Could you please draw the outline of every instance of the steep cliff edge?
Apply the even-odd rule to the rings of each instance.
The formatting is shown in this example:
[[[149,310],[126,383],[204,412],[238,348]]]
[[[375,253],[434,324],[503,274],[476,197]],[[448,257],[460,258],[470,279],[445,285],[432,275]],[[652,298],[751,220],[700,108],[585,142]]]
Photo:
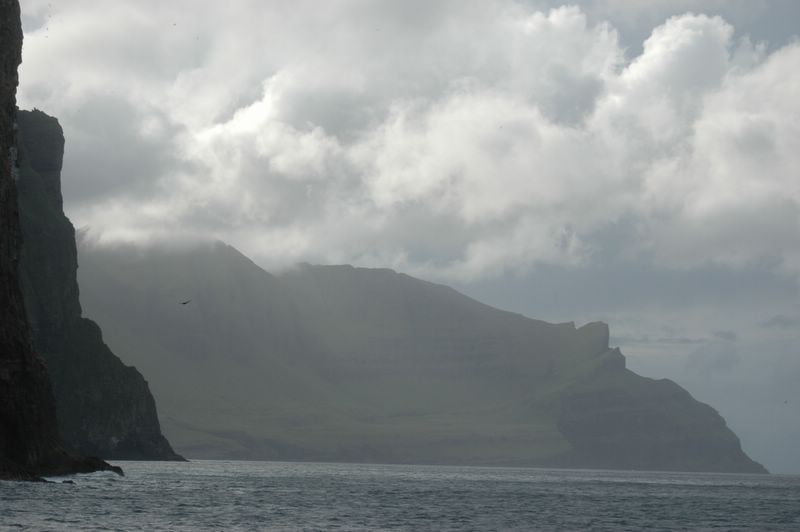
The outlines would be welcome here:
[[[74,228],[63,212],[60,179],[64,145],[63,132],[57,120],[40,111],[20,111],[18,115],[19,167],[18,187],[20,218],[24,240],[19,260],[23,295],[32,330],[34,347],[47,363],[53,384],[58,422],[65,445],[75,452],[100,456],[111,459],[181,460],[161,433],[155,403],[145,380],[135,368],[124,365],[103,342],[100,329],[93,321],[82,317],[77,280],[77,259]]]
[[[62,448],[58,432],[53,396],[47,371],[42,361],[33,350],[18,278],[18,262],[20,238],[16,191],[16,103],[17,69],[21,59],[22,37],[19,6],[17,0],[0,0],[0,479],[33,479],[41,475],[94,471],[102,469],[121,471],[97,459],[73,457]]]
[[[571,443],[571,449],[559,457],[556,463],[560,467],[699,471],[765,473],[766,469],[743,453],[738,437],[727,427],[724,419],[711,407],[694,399],[685,389],[668,379],[655,380],[642,377],[622,368],[601,368],[580,382],[566,389],[562,396],[557,421],[559,429]]]
[[[596,340],[582,371],[569,380],[557,393],[555,423],[570,445],[569,450],[554,458],[551,464],[559,467],[652,470],[768,473],[764,467],[751,459],[743,452],[739,439],[728,427],[722,416],[710,406],[694,399],[685,389],[667,379],[656,380],[640,376],[627,369],[625,357],[618,348],[610,348],[608,325],[599,322],[583,326],[584,335]]]

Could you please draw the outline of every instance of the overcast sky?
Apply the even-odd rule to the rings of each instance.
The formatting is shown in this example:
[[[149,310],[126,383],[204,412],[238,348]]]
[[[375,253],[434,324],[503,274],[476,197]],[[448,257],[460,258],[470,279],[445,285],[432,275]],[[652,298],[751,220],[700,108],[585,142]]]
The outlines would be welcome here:
[[[632,368],[647,376],[672,378],[718,409],[742,438],[745,450],[772,470],[800,472],[800,44],[797,39],[800,2],[789,0],[595,0],[564,6],[554,1],[266,1],[21,0],[25,34],[19,104],[58,116],[67,138],[63,186],[67,215],[101,245],[122,241],[222,239],[271,271],[302,261],[388,267],[453,286],[490,304],[550,321],[607,321]]]

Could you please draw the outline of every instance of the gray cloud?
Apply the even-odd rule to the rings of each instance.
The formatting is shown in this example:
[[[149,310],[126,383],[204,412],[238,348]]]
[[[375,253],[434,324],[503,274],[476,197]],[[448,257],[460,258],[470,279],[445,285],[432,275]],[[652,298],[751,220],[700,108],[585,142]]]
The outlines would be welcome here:
[[[690,12],[721,16],[732,24],[738,37],[748,37],[754,42],[764,42],[772,49],[779,47],[797,36],[798,30],[793,21],[800,18],[800,5],[793,0],[651,0],[644,2],[632,0],[579,0],[572,2],[585,10],[592,21],[609,21],[621,31],[623,45],[627,48],[630,58],[641,53],[642,44],[650,34],[650,29],[660,24],[669,17]],[[551,1],[539,2],[532,0],[534,4],[546,7],[559,4]]]
[[[728,343],[708,342],[697,349],[690,355],[683,372],[705,380],[711,379],[732,372],[741,361],[741,357],[737,350],[731,347]]]
[[[28,32],[20,101],[58,114],[71,134],[65,180],[69,213],[79,226],[90,226],[107,241],[214,233],[273,267],[301,260],[389,265],[426,276],[470,279],[543,263],[576,265],[604,249],[603,233],[624,219],[638,227],[627,249],[682,267],[709,261],[739,265],[767,258],[793,272],[800,252],[789,223],[798,216],[798,194],[785,194],[797,157],[790,147],[798,135],[786,118],[798,112],[795,97],[782,87],[800,56],[800,48],[789,44],[769,54],[734,37],[734,28],[721,18],[687,15],[659,22],[635,59],[626,59],[618,32],[596,15],[622,13],[614,2],[584,4],[589,16],[576,7],[537,11],[516,3],[426,3],[389,8],[349,1],[325,8],[302,2],[292,7],[252,2],[227,10],[211,4],[181,11],[181,3],[73,4],[47,8],[33,1],[25,8],[30,21],[48,15],[46,40],[43,26]],[[420,246],[407,228],[409,212],[419,213],[440,242],[450,238],[437,228],[462,228],[448,246]],[[123,202],[141,184],[144,191],[156,182],[157,195]],[[98,155],[94,167],[82,162],[93,151]]]
[[[778,314],[762,322],[761,326],[765,328],[790,329],[796,329],[800,328],[800,318],[797,317]]]
[[[115,96],[98,96],[85,104],[68,110],[59,118],[65,125],[65,135],[68,147],[65,154],[66,164],[76,176],[81,176],[69,187],[65,187],[65,201],[78,208],[90,208],[97,203],[109,200],[130,200],[133,204],[150,201],[159,196],[159,179],[167,172],[174,173],[189,163],[175,156],[176,144],[175,139],[180,137],[182,130],[169,122],[167,117],[157,112],[147,113],[133,106],[128,100]]]
[[[661,337],[639,336],[631,336],[617,335],[611,337],[611,343],[634,345],[648,344],[677,345],[679,346],[703,344],[706,340],[697,338],[677,337]]]
[[[714,331],[714,337],[718,339],[723,340],[730,342],[734,342],[737,340],[738,336],[735,331],[726,330]]]

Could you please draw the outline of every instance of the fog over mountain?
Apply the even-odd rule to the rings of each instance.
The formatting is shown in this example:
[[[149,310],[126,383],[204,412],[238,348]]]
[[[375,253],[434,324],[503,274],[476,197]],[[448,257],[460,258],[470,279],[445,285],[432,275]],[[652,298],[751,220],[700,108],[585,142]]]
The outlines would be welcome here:
[[[63,189],[66,215],[100,245],[220,238],[272,272],[303,262],[392,268],[428,280],[448,283],[486,303],[548,321],[608,322],[631,367],[649,376],[672,378],[720,410],[754,457],[775,471],[800,471],[800,390],[800,303],[798,285],[800,270],[800,129],[800,50],[796,28],[800,7],[795,1],[584,1],[565,7],[554,1],[484,2],[243,2],[69,1],[22,1],[25,40],[19,97],[21,108],[38,107],[59,118],[67,139]]]
[[[608,325],[596,322],[577,328],[574,323],[551,324],[485,306],[446,286],[429,283],[386,269],[302,265],[277,277],[266,272],[231,247],[218,243],[186,248],[83,248],[82,292],[88,313],[98,316],[110,346],[150,376],[166,434],[182,453],[194,458],[296,460],[740,472],[765,472],[742,452],[739,441],[713,409],[698,402],[673,382],[643,378],[626,369],[624,356],[609,344]]]

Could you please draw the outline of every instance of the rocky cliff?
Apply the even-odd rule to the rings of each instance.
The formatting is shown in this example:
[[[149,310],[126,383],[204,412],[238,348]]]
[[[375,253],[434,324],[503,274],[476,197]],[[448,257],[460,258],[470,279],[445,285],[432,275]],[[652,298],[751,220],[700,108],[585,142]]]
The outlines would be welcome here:
[[[557,419],[558,428],[570,443],[570,450],[557,458],[554,463],[561,467],[585,468],[671,470],[725,472],[746,472],[765,473],[765,469],[745,455],[737,437],[727,426],[725,421],[713,408],[694,399],[688,392],[672,381],[647,379],[627,370],[622,367],[602,367],[566,389],[561,397]],[[622,355],[617,352],[616,358],[622,359]]]
[[[110,459],[180,460],[161,433],[155,403],[145,380],[135,368],[124,365],[106,346],[96,323],[82,316],[77,279],[77,259],[74,228],[63,212],[60,179],[65,137],[57,120],[39,111],[18,113],[19,161],[19,178],[18,182],[20,217],[24,240],[20,260],[23,295],[32,330],[34,347],[44,358],[50,370],[56,401],[56,413],[64,443],[75,452],[100,456]]]
[[[58,432],[52,390],[45,365],[33,350],[18,278],[18,263],[20,239],[16,191],[16,105],[17,69],[21,59],[22,36],[19,7],[17,0],[0,0],[0,478],[32,479],[41,475],[66,473],[104,469],[116,469],[97,459],[73,457],[62,448]]]
[[[609,330],[605,324],[551,324],[489,307],[450,289],[388,270],[332,266],[302,266],[280,275],[270,275],[229,246],[220,244],[192,249],[105,249],[88,246],[81,247],[83,304],[97,316],[113,348],[150,375],[152,387],[164,415],[164,429],[177,448],[191,457],[641,469],[758,472],[765,470],[745,455],[735,434],[712,408],[697,401],[672,381],[646,379],[627,370],[623,354],[609,346]]]

